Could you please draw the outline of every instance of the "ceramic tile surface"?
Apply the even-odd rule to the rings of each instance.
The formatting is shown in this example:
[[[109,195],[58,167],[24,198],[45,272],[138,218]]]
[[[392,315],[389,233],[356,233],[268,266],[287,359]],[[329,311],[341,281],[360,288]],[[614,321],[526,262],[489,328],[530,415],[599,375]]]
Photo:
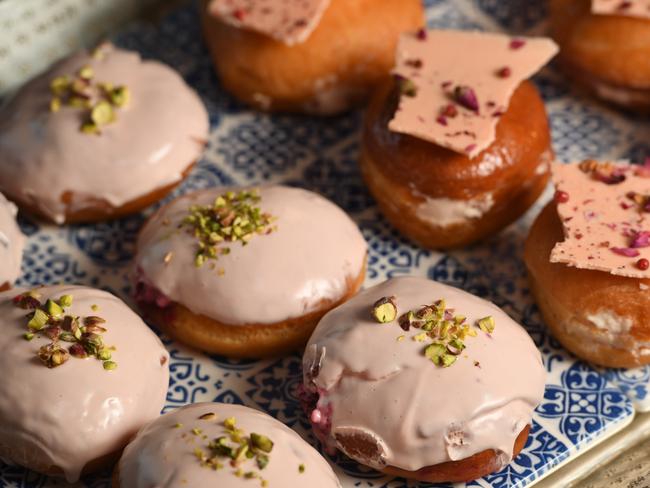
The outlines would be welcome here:
[[[645,389],[650,373],[599,371],[573,358],[546,331],[528,290],[522,258],[523,242],[530,222],[550,193],[523,219],[484,243],[446,254],[422,250],[397,234],[379,213],[361,179],[357,165],[360,112],[329,119],[257,114],[239,105],[220,89],[199,34],[196,10],[190,7],[175,12],[159,25],[130,26],[115,38],[118,44],[172,65],[199,91],[210,112],[212,131],[206,155],[174,195],[204,187],[281,181],[320,192],[347,210],[360,226],[370,248],[367,286],[396,275],[421,275],[455,286],[495,302],[525,326],[542,352],[548,376],[544,400],[535,413],[531,434],[521,455],[499,473],[457,487],[525,487],[630,422],[635,412],[629,396],[637,403],[647,397]],[[289,425],[316,444],[297,399],[296,388],[302,379],[299,353],[277,360],[237,361],[197,353],[173,342],[165,341],[171,353],[171,378],[166,410],[191,402],[206,401],[238,402],[261,409]],[[57,228],[21,218],[21,226],[29,238],[19,285],[63,282],[80,283],[105,288],[128,300],[130,288],[127,276],[138,230],[151,210],[114,222]],[[644,141],[650,125],[646,120],[629,118],[573,93],[552,66],[538,75],[535,80],[546,101],[558,158],[566,160],[588,157],[643,159],[650,148]],[[440,27],[513,31],[519,34],[544,33],[544,3],[521,0],[427,0],[429,25]],[[386,477],[339,455],[331,460],[345,487],[398,488],[451,485],[430,485]],[[60,482],[0,462],[0,488],[33,488],[67,486]],[[78,487],[109,488],[109,471],[84,479]]]

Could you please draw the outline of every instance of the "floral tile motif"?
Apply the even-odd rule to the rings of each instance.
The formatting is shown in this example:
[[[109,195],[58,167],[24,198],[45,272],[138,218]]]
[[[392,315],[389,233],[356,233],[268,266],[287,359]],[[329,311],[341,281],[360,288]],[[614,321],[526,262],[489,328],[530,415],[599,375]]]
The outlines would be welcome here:
[[[358,166],[360,112],[329,119],[263,115],[247,110],[220,89],[198,27],[198,16],[194,8],[184,8],[171,14],[158,25],[133,25],[116,36],[116,43],[173,65],[203,98],[210,113],[212,132],[205,155],[182,185],[171,196],[204,187],[280,182],[310,188],[325,195],[353,215],[370,246],[367,286],[394,275],[417,274],[465,289],[494,302],[525,326],[542,353],[549,377],[544,400],[536,412],[529,438],[523,452],[506,468],[481,480],[454,486],[508,488],[530,486],[534,481],[632,420],[634,407],[650,410],[650,369],[599,371],[574,359],[547,331],[529,292],[521,258],[523,241],[536,209],[497,236],[469,248],[445,254],[424,250],[400,235],[379,213],[361,178]],[[296,388],[301,381],[300,354],[264,361],[240,361],[202,354],[162,337],[171,354],[171,379],[165,411],[193,401],[216,401],[246,404],[266,411],[296,429],[307,440],[317,445],[297,401]],[[130,262],[139,225],[159,204],[138,215],[108,223],[59,229],[21,218],[20,225],[29,237],[20,285],[73,282],[106,288],[128,300]],[[627,117],[578,97],[552,65],[534,80],[547,103],[557,155],[563,160],[592,156],[643,159],[650,153],[643,136],[650,131],[650,121]],[[499,30],[538,34],[544,32],[544,3],[519,0],[426,0],[428,24],[435,27]],[[345,487],[423,488],[431,485],[387,477],[339,455],[330,458]],[[42,476],[0,463],[0,488],[49,488],[62,485]],[[78,487],[109,488],[109,471],[84,479]]]

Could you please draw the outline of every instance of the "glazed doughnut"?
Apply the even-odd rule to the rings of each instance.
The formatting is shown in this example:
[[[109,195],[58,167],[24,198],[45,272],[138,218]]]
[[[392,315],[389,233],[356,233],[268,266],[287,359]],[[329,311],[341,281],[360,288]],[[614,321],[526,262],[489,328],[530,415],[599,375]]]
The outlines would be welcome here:
[[[22,233],[16,221],[17,208],[0,193],[0,292],[10,288],[20,273],[22,259],[22,255],[26,239]]]
[[[631,110],[646,112],[650,109],[650,31],[650,19],[619,14],[604,15],[591,12],[591,0],[550,0],[550,27],[554,38],[561,46],[559,61],[566,74],[581,87],[606,101]]]
[[[79,52],[55,64],[43,74],[26,84],[7,105],[0,109],[0,190],[24,209],[57,223],[88,222],[120,217],[138,211],[161,198],[181,181],[201,154],[208,135],[208,115],[198,95],[170,68],[156,61],[143,61],[137,53],[118,49],[104,43],[93,52]]]
[[[304,388],[301,399],[317,436],[328,448],[338,449],[360,463],[387,473],[428,482],[454,482],[469,481],[500,470],[521,450],[527,438],[533,411],[543,398],[545,373],[540,354],[525,330],[494,305],[460,290],[422,278],[395,278],[366,290],[326,315],[319,323],[307,346],[303,360]]]
[[[544,209],[535,222],[526,241],[524,257],[529,276],[531,289],[547,326],[564,347],[582,359],[601,366],[621,368],[631,368],[650,364],[650,297],[647,290],[650,285],[650,278],[646,276],[636,277],[617,275],[598,269],[587,269],[561,262],[551,262],[550,257],[555,246],[564,240],[563,225],[559,217],[556,202],[551,202]],[[618,202],[604,202],[596,197],[597,204],[579,209],[591,215],[594,223],[589,231],[597,240],[609,241],[610,237],[604,236],[600,237],[602,226],[596,209],[604,206],[619,207]],[[596,267],[607,262],[607,252],[617,257],[609,248],[603,248],[604,256],[594,253],[590,261]],[[562,191],[568,194],[566,206],[573,206],[575,201],[584,199],[572,196],[573,192],[563,187]],[[642,258],[621,256],[622,263],[628,260],[635,266]],[[612,188],[602,183],[599,194]],[[621,188],[623,202],[628,189]],[[612,238],[610,246],[616,246]],[[631,207],[628,212],[636,212]],[[586,235],[581,241],[590,238]],[[641,253],[645,248],[638,248]]]
[[[281,488],[303,486],[311,488],[340,488],[340,484],[330,466],[319,453],[290,428],[266,414],[243,406],[219,403],[198,403],[179,408],[160,417],[142,429],[126,448],[113,476],[112,488],[174,488],[182,485],[194,488],[205,488],[217,486],[224,488],[242,488],[264,486]],[[240,452],[242,446],[254,454],[250,459],[244,456],[238,461],[232,459],[236,452]],[[222,439],[219,449],[214,443],[213,439]]]
[[[354,295],[360,287],[365,275],[366,243],[358,228],[342,210],[321,196],[305,190],[280,186],[272,186],[249,190],[207,189],[180,197],[157,212],[144,226],[137,242],[136,263],[136,299],[153,322],[174,338],[199,349],[232,357],[263,357],[277,355],[304,345],[319,319],[329,310]],[[240,232],[248,236],[245,241],[230,238],[223,233],[242,221],[255,223]],[[203,222],[199,231],[195,223]],[[212,231],[215,239],[208,243]]]
[[[547,116],[543,102],[534,86],[527,80],[515,87],[507,108],[500,114],[493,142],[478,154],[470,156],[416,136],[391,130],[392,119],[406,110],[398,107],[403,96],[401,79],[393,79],[384,83],[374,94],[366,114],[362,135],[360,164],[365,181],[385,217],[403,234],[427,248],[444,249],[464,246],[495,234],[523,214],[539,196],[548,182],[548,166],[553,156]],[[428,107],[431,126],[446,124],[451,120],[442,116],[435,120],[435,106],[428,100],[423,100],[422,105]],[[449,104],[455,113],[462,110],[459,105]],[[468,128],[461,125],[458,132]]]
[[[424,11],[420,0],[312,0],[303,3],[312,6],[309,25],[298,39],[286,33],[279,35],[280,26],[259,26],[254,30],[245,28],[261,15],[253,15],[269,3],[275,8],[286,8],[290,19],[305,23],[299,12],[298,2],[270,2],[263,0],[238,0],[233,3],[244,8],[231,8],[232,1],[214,0],[203,2],[203,26],[204,34],[222,85],[238,99],[261,110],[297,112],[321,115],[331,115],[345,111],[365,100],[370,89],[388,74],[394,62],[394,53],[399,33],[407,31],[414,31],[424,25]]]
[[[4,376],[0,386],[0,458],[50,476],[64,476],[68,482],[76,482],[81,475],[104,467],[117,458],[128,441],[145,423],[158,417],[165,400],[169,379],[168,362],[169,356],[160,341],[133,311],[117,298],[104,291],[84,287],[64,285],[43,287],[33,290],[14,290],[0,293],[0,317],[3,333],[0,337],[0,368],[12,373]]]

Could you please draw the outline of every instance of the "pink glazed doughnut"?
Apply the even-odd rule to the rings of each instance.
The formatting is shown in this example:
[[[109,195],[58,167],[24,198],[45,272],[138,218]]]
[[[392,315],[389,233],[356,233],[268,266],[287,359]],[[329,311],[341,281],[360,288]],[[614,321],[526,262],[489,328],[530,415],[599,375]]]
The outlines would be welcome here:
[[[169,379],[168,363],[169,355],[156,335],[119,299],[105,291],[77,286],[45,286],[32,290],[13,290],[0,293],[0,368],[8,372],[0,383],[0,459],[52,476],[63,476],[69,482],[76,482],[81,475],[100,469],[115,460],[132,436],[146,423],[158,417],[165,401]]]
[[[406,277],[392,279],[361,293],[323,318],[308,343],[303,362],[305,392],[303,396],[315,433],[327,447],[339,450],[360,463],[384,472],[428,482],[454,482],[469,481],[500,470],[522,449],[528,435],[533,411],[543,398],[545,373],[540,354],[524,329],[493,304],[460,290],[422,278]]]

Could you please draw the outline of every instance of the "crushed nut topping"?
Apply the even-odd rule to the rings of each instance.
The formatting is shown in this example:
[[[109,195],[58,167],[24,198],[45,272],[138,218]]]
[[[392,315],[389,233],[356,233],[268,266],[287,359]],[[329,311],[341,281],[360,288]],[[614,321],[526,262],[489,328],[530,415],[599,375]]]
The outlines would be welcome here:
[[[225,434],[208,441],[207,447],[196,447],[193,452],[202,467],[217,470],[223,469],[228,465],[233,468],[232,475],[249,479],[259,479],[262,487],[268,486],[268,482],[262,476],[262,472],[270,462],[270,454],[273,450],[274,444],[270,438],[264,435],[256,433],[247,434],[241,429],[237,428],[235,417],[229,417],[222,422]],[[216,418],[216,414],[208,413],[200,416],[198,420],[212,420]],[[201,429],[193,428],[190,432],[197,436],[202,433]],[[183,424],[176,424],[174,428],[178,428]],[[207,436],[203,435],[202,439],[207,440]],[[304,471],[304,467],[300,472]]]
[[[108,330],[101,325],[107,322],[103,318],[96,316],[88,316],[83,318],[66,313],[66,309],[73,304],[73,295],[62,295],[57,300],[47,299],[44,304],[40,302],[41,295],[35,291],[29,291],[13,298],[14,305],[22,309],[31,310],[26,317],[28,330],[23,337],[30,342],[37,336],[48,338],[51,342],[39,348],[37,355],[43,364],[49,368],[54,368],[62,365],[71,357],[83,359],[90,357],[94,357],[102,362],[105,370],[109,371],[117,368],[117,363],[111,360],[114,347],[109,347],[104,344],[102,334]],[[66,348],[65,343],[71,343]]]
[[[50,81],[50,89],[52,96],[49,107],[51,112],[55,113],[60,111],[63,106],[68,106],[84,111],[84,117],[80,127],[80,131],[87,134],[101,134],[102,127],[113,123],[116,119],[116,109],[124,108],[129,103],[130,97],[129,89],[124,85],[115,86],[111,83],[95,81],[95,73],[91,66],[86,65],[79,69],[75,75],[58,76]]]
[[[200,267],[208,260],[217,260],[219,256],[229,254],[231,248],[224,244],[238,241],[244,246],[256,235],[266,235],[277,229],[271,225],[276,219],[269,214],[262,211],[258,204],[261,198],[257,189],[235,192],[229,191],[217,197],[212,205],[193,205],[179,227],[185,229],[196,238],[198,247],[195,257],[195,266]]]
[[[403,330],[408,332],[413,328],[420,330],[410,337],[413,341],[429,343],[423,348],[423,354],[436,365],[442,367],[448,367],[454,364],[460,355],[466,348],[465,340],[469,337],[477,337],[476,327],[488,335],[493,333],[495,328],[495,321],[492,315],[476,320],[475,327],[471,327],[464,316],[454,314],[454,310],[446,307],[445,300],[436,300],[433,304],[423,306],[416,310],[411,310],[399,316],[398,323]],[[398,314],[395,297],[384,297],[375,302],[370,312],[378,323],[385,323],[394,321]],[[397,337],[397,342],[404,340],[405,336],[401,335]]]

